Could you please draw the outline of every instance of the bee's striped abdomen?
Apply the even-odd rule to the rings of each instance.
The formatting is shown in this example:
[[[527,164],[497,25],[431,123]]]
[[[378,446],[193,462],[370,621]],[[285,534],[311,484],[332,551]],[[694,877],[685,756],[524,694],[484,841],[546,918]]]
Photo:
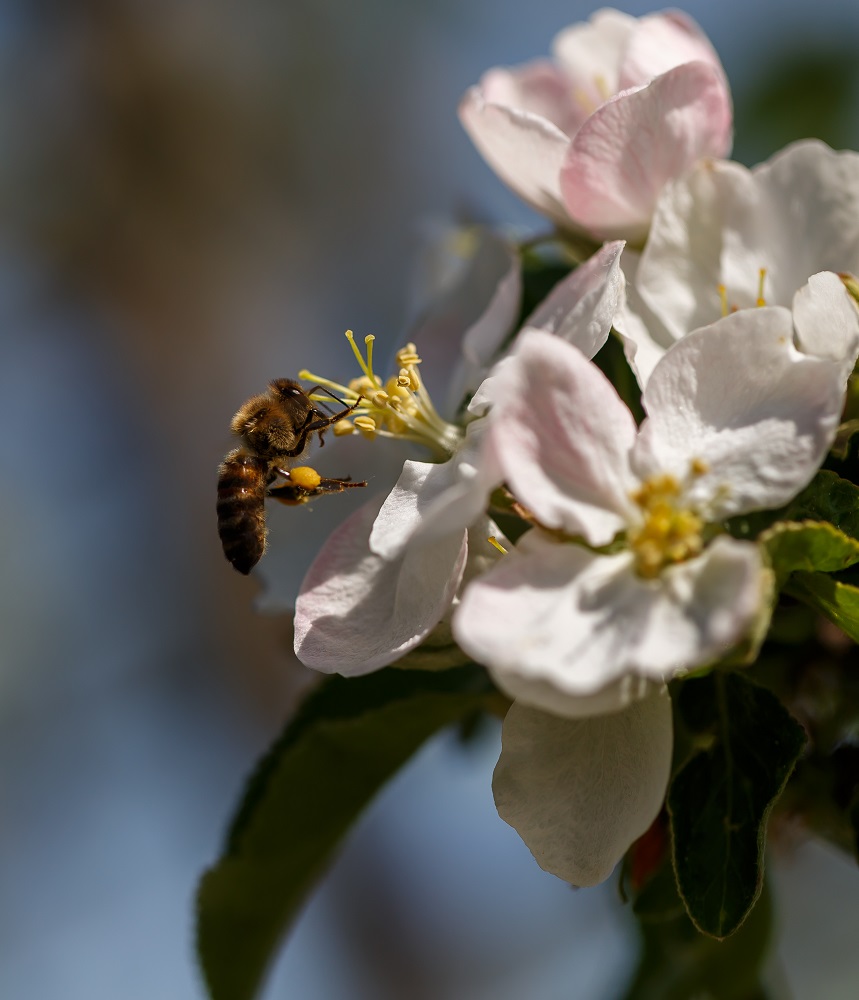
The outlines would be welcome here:
[[[226,456],[219,469],[217,508],[219,533],[225,556],[238,571],[247,575],[263,554],[266,542],[265,511],[266,488],[269,476],[268,462],[241,449],[237,449]]]

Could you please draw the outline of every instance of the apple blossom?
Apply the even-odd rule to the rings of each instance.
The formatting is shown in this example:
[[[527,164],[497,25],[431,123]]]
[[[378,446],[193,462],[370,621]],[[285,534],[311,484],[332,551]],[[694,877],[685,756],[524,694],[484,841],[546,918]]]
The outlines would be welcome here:
[[[560,33],[554,41],[554,61],[538,60],[513,69],[494,68],[466,93],[460,105],[460,119],[484,159],[513,190],[562,228],[582,232],[597,240],[622,238],[643,243],[659,191],[668,180],[682,175],[702,156],[728,156],[733,133],[730,93],[719,59],[698,26],[684,14],[674,11],[635,18],[610,8],[596,12],[587,24],[577,24]]]
[[[465,393],[474,390],[504,338],[512,331],[521,306],[521,269],[518,248],[507,239],[483,226],[434,228],[421,247],[421,266],[415,269],[412,292],[410,336],[420,348],[421,393],[428,395],[431,388],[442,401],[438,407],[439,428],[444,429],[460,407]],[[268,517],[269,541],[266,557],[254,571],[264,586],[255,603],[258,609],[268,611],[293,609],[303,576],[327,539],[358,506],[356,496],[341,503],[316,503],[282,518]],[[391,408],[382,408],[378,427],[370,409],[356,412],[372,420],[343,424],[324,450],[333,470],[361,467],[361,475],[377,489],[395,484],[411,441],[391,442],[404,423],[390,420]],[[337,391],[355,400],[366,373],[361,369],[352,386],[337,386]],[[449,451],[432,437],[426,443],[427,450],[443,458]],[[372,442],[383,436],[393,446],[379,448]],[[396,391],[405,403],[412,394]],[[408,408],[417,410],[417,402],[409,402]],[[318,396],[322,402],[330,402],[330,397]]]
[[[731,315],[676,342],[655,367],[642,399],[647,416],[640,430],[608,379],[574,347],[539,331],[524,334],[500,375],[488,436],[506,484],[536,524],[494,568],[468,586],[452,622],[458,645],[489,669],[498,686],[522,705],[505,728],[495,787],[499,811],[518,831],[543,866],[580,885],[601,881],[657,814],[664,797],[670,761],[670,712],[660,701],[660,688],[670,678],[717,660],[741,643],[765,614],[769,575],[757,544],[721,535],[720,522],[733,515],[783,505],[809,482],[825,456],[837,426],[845,389],[841,364],[797,351],[790,310],[765,306]],[[596,781],[594,740],[611,749],[600,760]]]
[[[465,413],[465,426],[443,423],[428,398],[417,370],[420,359],[411,344],[397,356],[401,367],[400,381],[383,391],[369,359],[361,359],[364,377],[349,387],[319,379],[351,404],[361,392],[369,398],[354,425],[366,433],[402,437],[431,447],[440,462],[406,461],[396,486],[380,505],[368,505],[329,538],[306,578],[296,603],[295,650],[302,663],[320,670],[359,674],[392,662],[421,643],[448,612],[464,580],[498,556],[486,537],[500,533],[484,514],[490,495],[503,479],[493,450],[486,447],[487,415],[494,402],[498,375],[506,363],[502,360],[475,393]],[[608,244],[558,285],[527,322],[525,329],[540,329],[546,336],[574,341],[591,356],[605,342],[622,295],[621,242]],[[414,409],[409,424],[400,421]]]
[[[614,324],[625,339],[628,358],[643,386],[667,347],[693,330],[709,324],[731,311],[766,304],[793,308],[798,347],[810,353],[842,360],[852,369],[859,343],[859,322],[856,308],[838,275],[846,272],[859,273],[859,153],[834,151],[821,142],[809,140],[793,144],[752,170],[732,162],[703,162],[686,177],[669,183],[657,204],[647,244],[641,254],[627,252],[623,264],[627,280],[627,303]]]

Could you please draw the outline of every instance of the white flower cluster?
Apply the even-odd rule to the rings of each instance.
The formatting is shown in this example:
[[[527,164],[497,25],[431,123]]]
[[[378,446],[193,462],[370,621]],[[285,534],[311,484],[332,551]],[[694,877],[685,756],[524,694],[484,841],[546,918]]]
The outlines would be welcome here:
[[[565,232],[604,245],[562,281],[517,332],[512,329],[520,307],[519,261],[515,248],[488,234],[497,278],[483,315],[463,336],[463,368],[448,377],[473,395],[453,419],[420,423],[436,462],[407,461],[391,495],[370,503],[333,534],[306,577],[295,609],[298,658],[320,671],[359,675],[392,663],[445,629],[511,700],[493,789],[501,816],[515,827],[544,868],[579,886],[601,882],[662,809],[671,762],[672,728],[667,681],[725,658],[765,626],[771,600],[772,577],[758,543],[734,539],[722,528],[727,517],[783,506],[810,482],[831,449],[859,348],[859,313],[844,280],[859,271],[859,154],[833,151],[817,141],[799,142],[752,171],[728,160],[732,127],[731,98],[720,62],[696,24],[674,12],[636,18],[606,9],[556,37],[553,60],[491,71],[462,99],[461,119],[480,152],[503,180]],[[419,344],[402,354],[398,381],[385,385],[370,372],[376,426],[391,432],[425,407]],[[614,329],[643,393],[641,426],[592,359]],[[490,520],[490,510],[507,507],[527,528],[514,546]]]

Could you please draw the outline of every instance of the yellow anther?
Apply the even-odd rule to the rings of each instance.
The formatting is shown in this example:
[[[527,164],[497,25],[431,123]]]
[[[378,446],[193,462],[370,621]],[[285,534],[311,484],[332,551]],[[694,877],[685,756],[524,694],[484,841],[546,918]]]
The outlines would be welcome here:
[[[391,377],[387,382],[385,386],[385,390],[390,397],[398,399],[402,401],[411,398],[411,394],[408,388],[400,384],[397,377]]]
[[[341,419],[330,426],[335,437],[346,436],[353,434],[355,429],[353,423],[346,419]]]
[[[494,548],[502,554],[506,555],[508,551],[504,546],[500,544],[495,536],[489,536],[487,540]]]
[[[348,389],[356,395],[361,395],[368,399],[378,388],[365,374],[350,381]]]
[[[756,304],[758,307],[762,307],[766,305],[766,300],[764,294],[765,282],[767,274],[767,268],[760,268],[759,271],[758,298],[757,296]]]
[[[396,360],[401,369],[407,369],[421,363],[421,360],[413,343],[408,343],[396,353]]]
[[[377,425],[375,420],[369,416],[360,416],[354,419],[354,425],[356,429],[366,436],[371,438],[375,436],[377,432]]]
[[[312,490],[319,486],[321,481],[321,477],[317,471],[308,466],[300,466],[294,468],[289,471],[289,477],[292,483],[304,489]]]
[[[694,477],[701,476],[705,474],[709,471],[709,467],[707,463],[698,457],[692,459],[690,465],[690,469]]]
[[[718,284],[718,290],[721,306],[721,314],[723,318],[729,314],[729,308],[727,296],[727,290],[724,284]]]
[[[370,439],[381,437],[403,438],[427,446],[440,458],[447,458],[454,452],[462,437],[461,429],[440,418],[416,370],[421,361],[414,344],[407,344],[398,352],[396,374],[384,381],[373,370],[373,335],[364,336],[364,351],[358,349],[353,331],[347,330],[345,335],[361,373],[346,385],[315,376],[306,370],[301,373],[302,378],[315,382],[352,410],[352,422],[342,420],[336,423],[334,433],[339,436],[357,432]],[[311,399],[329,402],[320,392],[313,395]]]
[[[681,491],[679,482],[672,476],[665,475],[646,480],[631,497],[641,509],[644,519],[639,528],[630,534],[630,545],[635,556],[636,568],[639,575],[647,579],[655,578],[667,565],[684,561],[700,553],[703,546],[702,536],[703,522],[699,516],[691,510],[678,506]]]

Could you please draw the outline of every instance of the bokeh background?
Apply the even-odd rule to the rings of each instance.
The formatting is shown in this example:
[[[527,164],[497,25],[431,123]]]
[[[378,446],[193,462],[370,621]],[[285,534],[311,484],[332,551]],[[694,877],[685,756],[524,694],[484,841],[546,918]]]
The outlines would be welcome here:
[[[215,856],[243,777],[278,730],[309,677],[291,658],[289,618],[253,611],[258,585],[230,571],[220,552],[214,522],[215,467],[228,446],[228,420],[239,403],[274,376],[349,371],[341,331],[374,332],[384,352],[408,323],[414,257],[426,232],[457,217],[540,226],[485,168],[455,119],[458,98],[486,67],[542,55],[555,31],[594,9],[580,2],[488,0],[244,0],[0,0],[0,772],[0,998],[20,1000],[199,1000],[204,996],[193,958],[193,891],[198,874]],[[492,727],[468,747],[439,738],[387,789],[359,826],[280,958],[266,993],[267,1000],[500,1000],[615,997],[635,959],[636,937],[614,887],[576,893],[538,869],[517,836],[495,816],[489,784],[499,736]],[[859,8],[842,0],[688,2],[721,54],[736,94],[737,158],[752,164],[793,138],[816,134],[836,146],[859,146]],[[781,918],[772,978],[781,994],[803,1000],[853,999],[859,988],[859,876],[851,863],[813,845],[783,850],[773,867]],[[284,595],[298,582],[316,543],[307,512],[282,509],[270,517],[287,546]],[[643,14],[648,4],[619,5]]]

